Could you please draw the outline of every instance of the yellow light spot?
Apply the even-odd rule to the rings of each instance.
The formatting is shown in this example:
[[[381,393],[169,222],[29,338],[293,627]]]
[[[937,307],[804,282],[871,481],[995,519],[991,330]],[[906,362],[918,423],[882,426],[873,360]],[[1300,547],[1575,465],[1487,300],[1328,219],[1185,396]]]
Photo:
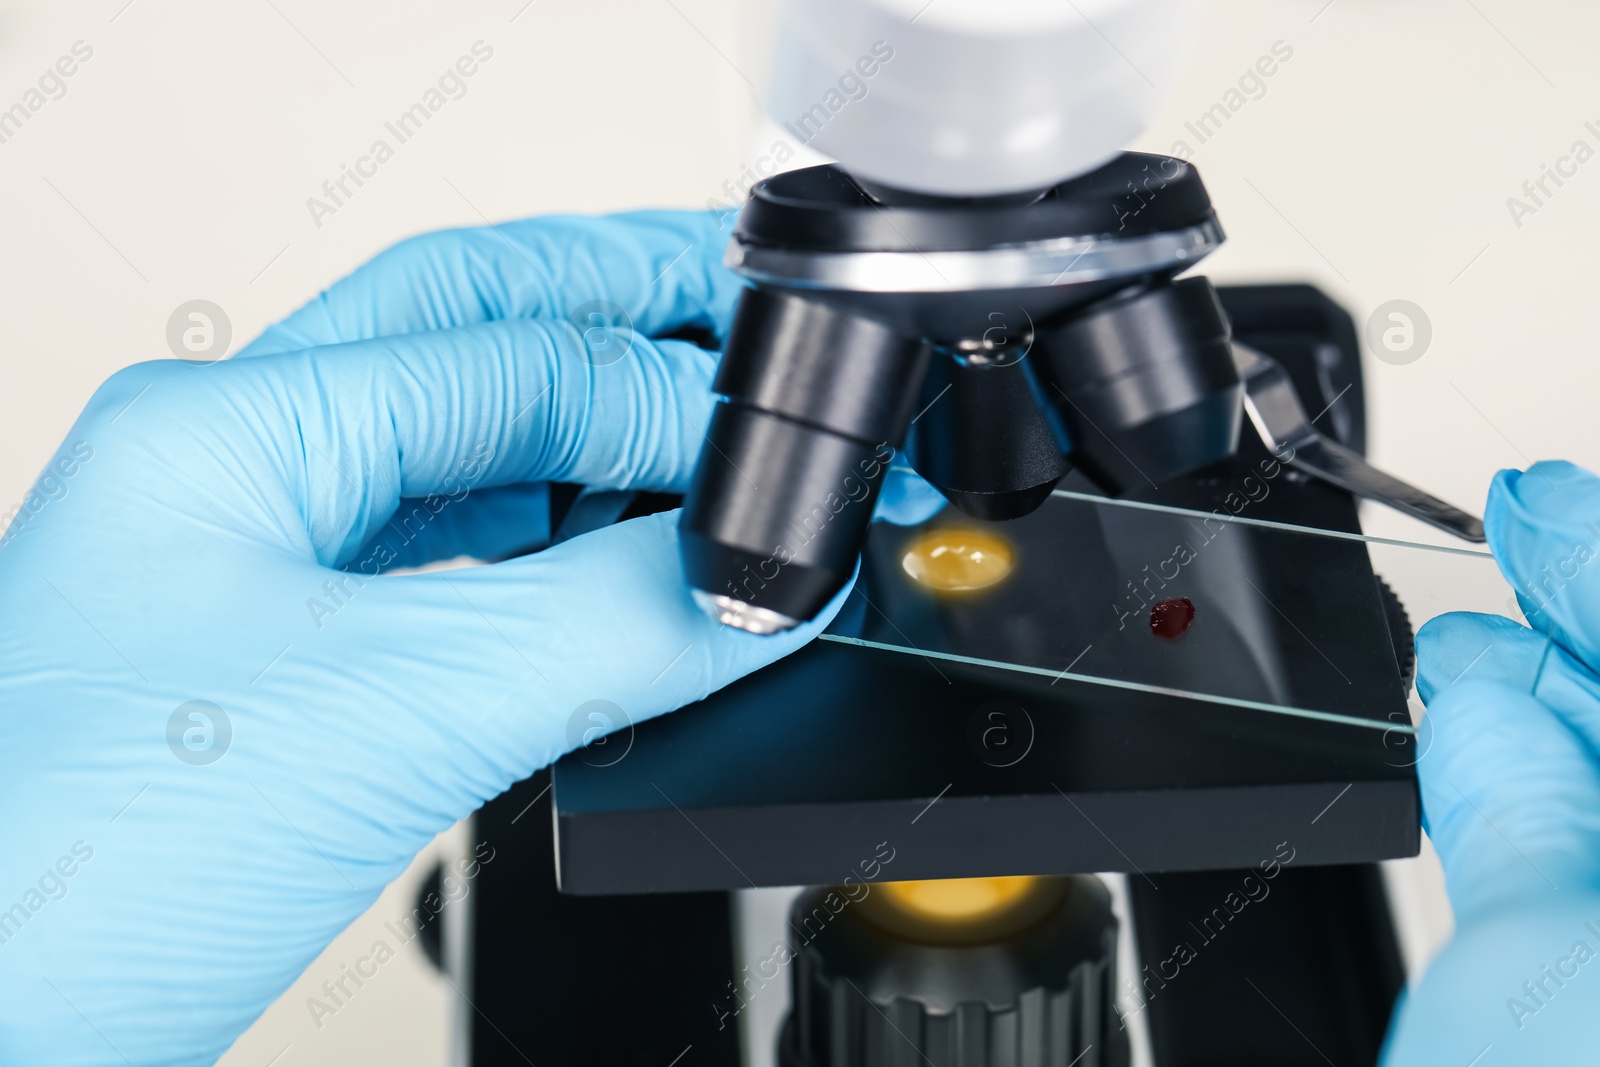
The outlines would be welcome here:
[[[933,922],[961,923],[989,917],[1009,909],[1034,892],[1039,879],[1033,876],[979,878],[914,881],[885,883],[878,888],[889,898],[887,902],[916,917]]]
[[[997,535],[981,529],[952,527],[927,531],[909,545],[902,559],[902,568],[916,582],[936,592],[956,592],[977,590],[993,586],[1008,576],[1014,565],[1014,554],[1010,544]]]
[[[1072,879],[1040,876],[1017,876],[880,883],[860,903],[861,915],[889,935],[916,943],[953,945],[993,943],[1019,935],[1058,911],[1068,896]]]

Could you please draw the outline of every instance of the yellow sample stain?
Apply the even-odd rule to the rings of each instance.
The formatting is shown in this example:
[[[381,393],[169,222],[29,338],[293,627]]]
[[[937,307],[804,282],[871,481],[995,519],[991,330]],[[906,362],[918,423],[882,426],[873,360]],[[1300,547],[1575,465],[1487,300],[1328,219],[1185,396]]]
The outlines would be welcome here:
[[[977,590],[993,586],[1007,577],[1014,567],[1014,553],[1009,543],[997,535],[982,529],[950,527],[927,531],[910,543],[902,559],[902,568],[914,581],[935,592],[960,592]]]

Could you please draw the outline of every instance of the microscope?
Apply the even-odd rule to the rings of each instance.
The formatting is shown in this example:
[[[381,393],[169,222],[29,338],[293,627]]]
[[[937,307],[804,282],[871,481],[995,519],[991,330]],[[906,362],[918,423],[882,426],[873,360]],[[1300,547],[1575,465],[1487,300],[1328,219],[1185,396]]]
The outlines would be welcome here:
[[[1220,287],[1187,272],[1225,239],[1198,171],[1181,158],[1123,151],[1162,103],[1145,72],[1171,70],[1196,13],[1190,0],[794,0],[784,11],[771,112],[836,162],[777,174],[754,186],[733,230],[726,263],[747,280],[713,385],[719,397],[680,517],[683,571],[696,602],[724,624],[768,636],[814,618],[857,578],[823,640],[679,713],[609,734],[484,807],[473,832],[502,856],[478,875],[468,921],[423,930],[436,960],[472,998],[460,1021],[460,1062],[755,1067],[1167,1067],[1218,1063],[1373,1064],[1405,973],[1378,863],[1420,849],[1411,715],[1412,633],[1404,607],[1373,570],[1355,499],[1377,500],[1467,541],[1483,541],[1479,520],[1367,465],[1359,343],[1349,315],[1309,285]],[[680,503],[659,494],[578,494],[557,494],[556,538]],[[882,486],[897,463],[932,483],[950,506],[912,529],[871,522]]]
[[[837,42],[863,39],[894,58],[877,66],[884,83],[821,124],[812,143],[841,162],[773,176],[756,185],[733,234],[727,265],[753,283],[739,305],[713,388],[720,396],[680,522],[685,574],[700,604],[725,624],[768,635],[812,618],[847,582],[863,547],[890,451],[908,443],[911,466],[965,513],[981,519],[1015,519],[1036,509],[1072,467],[1112,497],[1163,484],[1236,454],[1249,381],[1255,383],[1253,418],[1296,417],[1261,401],[1279,372],[1264,355],[1233,350],[1228,319],[1212,285],[1202,277],[1176,278],[1222,244],[1223,232],[1196,169],[1178,158],[1119,151],[1157,104],[1138,62],[1168,70],[1193,5],[1169,0],[1103,4],[1104,32],[1085,13],[1024,4],[931,6],[906,13],[895,4],[835,2],[789,8],[774,113],[807,116],[806,91],[843,60]],[[1348,451],[1324,444],[1296,460],[1301,470],[1473,536],[1470,518],[1372,470]],[[1273,442],[1316,432],[1301,421],[1262,429]],[[1139,62],[1109,42],[1139,41]]]

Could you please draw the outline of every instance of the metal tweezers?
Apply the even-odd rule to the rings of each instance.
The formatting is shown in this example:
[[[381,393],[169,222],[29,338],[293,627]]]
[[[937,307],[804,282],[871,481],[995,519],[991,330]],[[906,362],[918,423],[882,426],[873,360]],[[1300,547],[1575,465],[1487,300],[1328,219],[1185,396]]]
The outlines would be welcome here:
[[[1381,503],[1469,542],[1485,543],[1483,521],[1411,485],[1372,467],[1361,455],[1319,433],[1308,418],[1288,374],[1275,360],[1236,342],[1232,346],[1234,361],[1244,385],[1245,409],[1265,444],[1276,453],[1293,450],[1289,465],[1313,477],[1361,497]]]

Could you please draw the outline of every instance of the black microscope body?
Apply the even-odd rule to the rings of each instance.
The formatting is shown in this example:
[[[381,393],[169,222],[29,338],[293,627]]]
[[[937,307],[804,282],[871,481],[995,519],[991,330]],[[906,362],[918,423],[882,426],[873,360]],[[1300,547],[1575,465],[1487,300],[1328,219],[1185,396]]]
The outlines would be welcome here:
[[[1374,1064],[1404,972],[1378,863],[1420,848],[1415,759],[1393,733],[1206,700],[1264,663],[1262,688],[1281,707],[1321,706],[1377,724],[1406,722],[1412,666],[1410,625],[1356,538],[1300,538],[1239,526],[1207,566],[1276,604],[1315,604],[1311,619],[1260,622],[1248,655],[1213,656],[1202,643],[1174,661],[1186,685],[1099,685],[1081,673],[1005,666],[1065,667],[1081,644],[1108,646],[1108,621],[1081,607],[1189,516],[1213,511],[1232,484],[1284,456],[1243,428],[1249,397],[1238,345],[1322,419],[1329,446],[1359,466],[1366,426],[1357,334],[1347,313],[1307,285],[1222,287],[1179,275],[1223,240],[1199,176],[1180,160],[1132,153],[1038,195],[943,201],[862,184],[832,165],[783,174],[759,184],[740,218],[728,261],[749,280],[713,387],[720,397],[680,520],[685,572],[700,604],[730,625],[770,634],[814,617],[861,568],[828,637],[678,713],[629,728],[627,757],[610,763],[575,753],[484,806],[472,831],[498,855],[476,878],[462,946],[434,948],[475,1006],[464,1022],[471,1064],[739,1065],[741,1016],[753,999],[787,989],[790,1014],[773,1039],[780,1067],[1124,1067],[1137,1029],[1156,1067],[1227,1063]],[[988,598],[940,600],[908,581],[899,561],[915,531],[870,521],[897,452],[954,506],[924,525],[979,523],[1016,544],[1020,570]],[[1033,875],[1007,921],[938,935],[895,919],[885,882]],[[1316,471],[1288,473],[1252,515],[1273,524],[1359,534],[1355,496]],[[793,903],[784,944],[739,958],[737,890],[810,885]],[[677,498],[635,493],[597,511],[556,493],[558,539],[603,522],[676,506]],[[1119,928],[1105,884],[1090,872],[1122,872],[1133,956],[1118,959]],[[985,733],[997,707],[1027,738],[997,759]],[[1309,637],[1338,647],[1345,687],[1299,644]],[[1107,514],[1106,497],[1141,505]]]

